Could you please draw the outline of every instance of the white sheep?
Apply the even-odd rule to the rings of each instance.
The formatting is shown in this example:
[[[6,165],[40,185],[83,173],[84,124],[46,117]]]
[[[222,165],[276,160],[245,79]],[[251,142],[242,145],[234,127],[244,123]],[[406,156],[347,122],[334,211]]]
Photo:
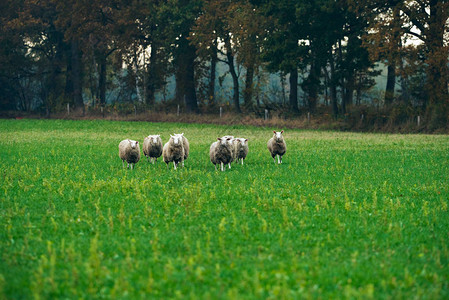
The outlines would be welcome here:
[[[247,155],[249,150],[248,143],[248,139],[242,138],[235,138],[234,141],[234,154],[236,163],[238,163],[240,159],[242,166],[243,164],[243,162]]]
[[[214,165],[216,170],[216,166],[218,163],[221,167],[221,171],[224,171],[224,166],[225,164],[229,164],[232,158],[232,147],[230,143],[228,142],[232,139],[229,137],[227,138],[217,138],[217,141],[213,143],[210,147],[210,160]]]
[[[280,132],[273,131],[274,135],[273,136],[267,143],[267,147],[274,161],[275,164],[276,162],[275,157],[277,156],[278,160],[278,164],[282,164],[282,157],[286,152],[286,144],[282,134],[283,134],[283,130]]]
[[[182,167],[184,167],[184,161],[188,158],[189,154],[189,150],[190,148],[188,139],[184,136],[184,133],[180,133],[182,134],[175,134],[173,135],[182,137],[182,139],[184,150],[184,158],[182,162]]]
[[[122,141],[119,143],[119,156],[122,161],[122,165],[124,168],[124,161],[126,160],[128,165],[126,166],[129,168],[131,163],[131,169],[133,169],[133,167],[140,159],[140,149],[138,141],[130,140],[131,139],[127,139]]]
[[[163,148],[162,141],[159,135],[150,135],[146,137],[145,138],[143,144],[143,152],[146,157],[147,157],[147,162],[148,160],[152,163],[156,162],[158,157],[162,156],[162,146]]]
[[[164,145],[162,154],[164,162],[167,164],[167,169],[170,162],[174,162],[174,169],[176,170],[179,163],[179,162],[183,163],[184,157],[185,156],[183,144],[182,139],[180,136],[172,136],[172,134],[168,142]]]

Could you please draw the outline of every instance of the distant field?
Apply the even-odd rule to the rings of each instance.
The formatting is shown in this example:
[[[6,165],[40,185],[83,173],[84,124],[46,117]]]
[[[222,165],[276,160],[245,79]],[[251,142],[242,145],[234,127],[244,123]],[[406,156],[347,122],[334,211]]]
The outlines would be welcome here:
[[[204,298],[216,299],[269,298],[273,299],[334,298],[449,299],[449,136],[368,134],[287,130],[284,134],[288,149],[282,165],[274,165],[265,144],[275,128],[237,127],[190,124],[98,121],[24,120],[0,120],[0,299],[59,298]],[[165,144],[170,134],[182,132],[190,139],[191,152],[184,169],[168,170],[161,160],[154,166],[141,159],[134,170],[123,169],[118,154],[118,142],[127,137],[143,142],[144,135],[159,133]],[[215,171],[208,157],[209,145],[219,137],[227,134],[249,138],[250,151],[244,166],[236,165],[224,172]]]

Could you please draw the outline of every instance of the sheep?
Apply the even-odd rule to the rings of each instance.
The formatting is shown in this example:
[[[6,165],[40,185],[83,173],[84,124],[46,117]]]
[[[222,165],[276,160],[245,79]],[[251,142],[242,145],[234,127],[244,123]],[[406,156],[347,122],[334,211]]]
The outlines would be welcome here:
[[[275,164],[276,162],[275,158],[277,155],[278,159],[278,164],[282,164],[282,156],[285,154],[286,150],[286,144],[284,139],[282,135],[284,131],[279,132],[273,131],[274,133],[273,137],[268,141],[267,146],[274,161]]]
[[[131,139],[127,139],[122,141],[119,143],[119,156],[122,161],[122,165],[124,168],[124,161],[126,160],[128,165],[126,166],[129,168],[131,163],[131,169],[133,169],[133,167],[140,159],[140,149],[138,141],[130,140]]]
[[[230,144],[231,148],[231,159],[229,163],[228,164],[230,170],[231,168],[231,164],[234,160],[235,162],[235,153],[234,148],[235,150],[234,141],[234,136],[230,136],[226,135],[227,136],[223,136],[222,139],[227,139],[229,144]]]
[[[242,166],[243,164],[243,162],[247,155],[249,150],[248,145],[248,139],[242,138],[235,138],[234,141],[234,154],[236,163],[238,163],[240,159]]]
[[[217,141],[211,144],[209,153],[210,155],[210,160],[214,165],[216,171],[216,165],[220,163],[221,169],[221,171],[224,171],[224,166],[225,164],[229,164],[232,158],[232,148],[230,143],[228,142],[232,139],[230,137],[226,138],[217,138]]]
[[[169,163],[172,162],[174,163],[174,169],[176,170],[179,163],[179,162],[183,163],[183,162],[185,155],[182,139],[180,136],[172,136],[172,134],[168,142],[164,145],[162,154],[164,162],[167,164],[167,170],[169,167]]]
[[[184,160],[182,162],[182,167],[184,167],[184,161],[188,158],[189,154],[189,150],[190,148],[188,139],[184,136],[184,133],[180,133],[182,134],[173,134],[176,136],[181,136],[182,138],[183,145],[184,149]]]
[[[150,135],[147,137],[145,137],[143,144],[143,152],[146,157],[147,157],[147,162],[148,160],[152,163],[156,162],[158,157],[162,156],[162,146],[163,148],[162,141],[159,135]]]

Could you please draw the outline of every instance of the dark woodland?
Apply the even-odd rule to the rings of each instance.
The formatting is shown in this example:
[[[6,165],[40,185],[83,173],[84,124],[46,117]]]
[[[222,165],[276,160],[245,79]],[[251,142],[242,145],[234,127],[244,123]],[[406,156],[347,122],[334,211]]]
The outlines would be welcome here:
[[[418,121],[425,131],[447,130],[449,126],[449,1],[425,0],[420,1],[346,0],[243,0],[239,1],[211,0],[136,0],[132,1],[36,0],[2,0],[0,4],[0,112],[24,112],[47,117],[70,110],[81,115],[114,111],[135,113],[139,111],[163,112],[181,110],[192,115],[218,113],[219,106],[236,115],[244,114],[262,118],[265,111],[284,119],[293,119],[308,116],[327,116],[332,120],[378,120],[382,118],[395,125]],[[276,78],[281,88],[277,93],[269,93],[270,78]],[[382,69],[386,75],[379,93],[373,92]],[[230,88],[227,94],[220,93],[225,81]]]

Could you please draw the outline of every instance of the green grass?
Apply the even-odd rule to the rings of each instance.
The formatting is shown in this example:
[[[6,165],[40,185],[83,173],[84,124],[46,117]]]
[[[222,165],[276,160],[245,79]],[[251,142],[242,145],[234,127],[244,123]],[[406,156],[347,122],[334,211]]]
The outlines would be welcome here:
[[[269,298],[273,299],[338,298],[449,299],[449,136],[368,134],[287,130],[284,134],[288,148],[282,165],[274,165],[265,144],[272,135],[272,128],[232,127],[204,125],[130,122],[36,120],[0,120],[0,299],[59,298],[199,298],[222,299]],[[142,141],[147,134],[161,134],[164,142],[175,132],[184,132],[191,142],[191,152],[184,169],[168,170],[162,160],[152,166],[142,159],[133,170],[123,169],[118,154],[118,143],[126,137]],[[224,172],[215,171],[208,157],[209,146],[216,138],[226,134],[249,138],[250,151],[244,166],[235,165]]]

